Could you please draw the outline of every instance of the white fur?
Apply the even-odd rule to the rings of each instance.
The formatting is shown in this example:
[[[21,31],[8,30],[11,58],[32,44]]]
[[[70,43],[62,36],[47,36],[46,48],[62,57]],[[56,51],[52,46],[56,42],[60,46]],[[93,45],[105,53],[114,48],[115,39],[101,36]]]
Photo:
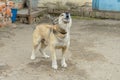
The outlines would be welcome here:
[[[70,28],[72,24],[72,20],[70,16],[69,23],[67,23],[65,24],[62,20],[64,16],[65,16],[64,12],[63,15],[64,15],[62,18],[61,15],[58,19],[58,21],[59,27],[64,28],[62,29],[66,30],[67,34],[66,34],[64,39],[60,39],[60,41],[58,38],[56,45],[56,46],[60,47],[58,46],[66,46],[68,48],[70,44]],[[67,64],[65,60],[65,54],[64,56],[65,52],[63,52],[61,63],[62,68],[63,67],[67,67]],[[54,59],[52,66],[52,68],[56,69],[57,67],[56,59]]]
[[[31,60],[34,60],[36,58],[34,49],[33,49],[31,57]]]

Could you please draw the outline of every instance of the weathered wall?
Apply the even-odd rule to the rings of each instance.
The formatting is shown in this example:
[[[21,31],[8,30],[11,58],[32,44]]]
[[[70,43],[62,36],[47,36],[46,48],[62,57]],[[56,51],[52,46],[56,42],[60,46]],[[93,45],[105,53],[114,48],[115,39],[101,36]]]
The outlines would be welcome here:
[[[64,5],[66,2],[70,2],[79,4],[80,6],[85,4],[87,2],[92,2],[92,0],[37,0],[39,1],[38,6],[40,6],[38,7],[43,6],[44,3],[51,2],[51,3],[62,2]]]

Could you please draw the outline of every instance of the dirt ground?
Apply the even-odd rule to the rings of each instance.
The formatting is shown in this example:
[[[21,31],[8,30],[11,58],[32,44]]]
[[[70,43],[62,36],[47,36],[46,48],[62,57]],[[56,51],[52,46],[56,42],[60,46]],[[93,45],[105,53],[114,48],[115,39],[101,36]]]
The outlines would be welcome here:
[[[30,25],[18,23],[16,23],[17,27],[15,28],[11,27],[11,26],[3,28],[0,28],[0,80],[120,80],[120,21],[110,20],[101,20],[93,19],[89,20],[85,19],[75,19],[74,18],[73,23],[71,30],[71,43],[70,48],[67,54],[67,59],[68,67],[63,69],[60,65],[61,54],[60,51],[57,51],[58,65],[59,65],[58,70],[53,70],[51,67],[51,57],[50,59],[46,59],[42,58],[40,53],[41,52],[37,51],[37,59],[33,61],[29,59],[31,54],[32,48],[32,37],[33,27],[36,25]],[[50,55],[48,48],[47,47],[46,52]]]

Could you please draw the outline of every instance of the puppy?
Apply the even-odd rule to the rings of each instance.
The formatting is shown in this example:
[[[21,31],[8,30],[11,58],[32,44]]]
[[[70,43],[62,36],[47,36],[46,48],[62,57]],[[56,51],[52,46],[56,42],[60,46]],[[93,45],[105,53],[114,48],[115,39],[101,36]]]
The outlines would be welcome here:
[[[51,52],[52,62],[52,67],[53,69],[57,69],[58,68],[56,55],[56,49],[60,49],[62,50],[62,54],[61,65],[63,67],[67,67],[66,61],[65,58],[65,54],[69,47],[70,43],[70,28],[72,24],[72,20],[70,15],[71,14],[67,12],[65,13],[60,14],[60,16],[58,18],[58,23],[54,25],[45,24],[41,24],[37,26],[36,27],[36,28],[33,33],[33,48],[31,58],[32,60],[35,59],[35,52],[38,46],[40,45],[40,47],[39,51],[42,53],[43,57],[48,58],[50,57],[44,52],[44,50],[48,45],[49,47]]]

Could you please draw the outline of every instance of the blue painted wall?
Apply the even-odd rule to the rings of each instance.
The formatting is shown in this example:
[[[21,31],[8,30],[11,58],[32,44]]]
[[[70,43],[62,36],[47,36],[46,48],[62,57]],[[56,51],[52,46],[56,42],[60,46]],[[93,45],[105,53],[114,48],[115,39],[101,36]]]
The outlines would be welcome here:
[[[120,0],[93,0],[92,3],[92,8],[98,10],[111,11],[120,11]]]

